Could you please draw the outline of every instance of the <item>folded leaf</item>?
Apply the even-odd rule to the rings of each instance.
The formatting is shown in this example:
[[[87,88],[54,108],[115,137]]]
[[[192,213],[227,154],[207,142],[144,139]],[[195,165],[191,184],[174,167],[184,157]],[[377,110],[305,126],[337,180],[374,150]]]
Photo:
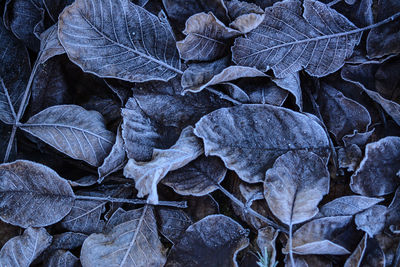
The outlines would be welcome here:
[[[41,227],[51,225],[59,221],[69,213],[73,205],[75,198],[74,192],[67,181],[59,176],[55,171],[41,164],[23,160],[19,160],[14,162],[0,165],[0,219],[5,222],[25,228],[30,226],[35,227]]]
[[[198,157],[203,153],[203,148],[200,141],[193,133],[193,127],[189,126],[182,131],[181,135],[175,145],[168,149],[164,150],[158,149],[154,149],[152,159],[147,162],[137,162],[133,159],[130,159],[124,169],[124,177],[135,179],[135,186],[138,191],[138,197],[143,197],[148,195],[148,202],[157,205],[158,201],[157,184],[166,176],[168,172],[179,169]]]
[[[166,81],[181,73],[179,58],[172,29],[165,18],[159,18],[141,7],[134,4],[127,0],[115,1],[111,2],[104,0],[92,2],[88,0],[78,0],[63,10],[59,18],[58,33],[60,41],[72,61],[81,67],[84,71],[92,73],[104,78],[115,78],[135,82],[142,82],[152,80],[161,80]]]
[[[399,179],[396,175],[400,168],[400,137],[392,137],[388,136],[376,142],[367,144],[364,158],[355,172],[351,177],[350,187],[353,192],[367,196],[382,196],[394,192],[400,183]]]
[[[20,126],[21,129],[33,135],[62,152],[75,159],[82,160],[94,166],[99,166],[110,151],[114,142],[114,134],[106,129],[104,124],[104,120],[100,113],[93,111],[88,111],[81,107],[76,105],[60,105],[50,107],[33,116],[24,124]]]
[[[345,196],[337,198],[327,203],[320,208],[320,212],[326,217],[335,216],[344,216],[353,215],[369,208],[384,200],[381,198],[373,198],[362,196],[354,195],[352,196]]]
[[[226,167],[236,171],[240,178],[247,182],[254,183],[263,181],[266,170],[271,167],[276,158],[285,153],[292,150],[305,150],[314,152],[326,160],[329,154],[329,143],[325,131],[315,119],[309,116],[283,108],[267,105],[243,105],[230,108],[223,108],[215,111],[203,117],[196,125],[195,134],[203,139],[206,155],[212,155],[219,156],[224,162]]]
[[[256,67],[264,72],[271,68],[274,72],[276,77],[280,78],[304,68],[306,72],[313,76],[320,77],[325,76],[336,71],[342,67],[345,59],[351,55],[355,46],[359,43],[361,33],[348,19],[319,1],[305,0],[303,6],[299,0],[290,0],[277,3],[265,11],[265,20],[255,29],[247,34],[246,38],[237,38],[232,49],[233,61],[240,65]]]
[[[186,60],[210,61],[223,56],[227,47],[227,40],[241,34],[238,31],[227,27],[213,15],[210,11],[208,14],[204,13],[195,14],[186,21],[186,26],[183,33],[188,36],[183,40],[176,43],[181,58]]]

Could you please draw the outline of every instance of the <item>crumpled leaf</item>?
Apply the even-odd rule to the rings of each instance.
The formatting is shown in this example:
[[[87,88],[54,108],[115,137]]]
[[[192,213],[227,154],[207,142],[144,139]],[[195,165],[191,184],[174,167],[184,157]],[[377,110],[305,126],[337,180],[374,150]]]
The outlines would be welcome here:
[[[2,248],[0,252],[0,266],[23,266],[27,267],[50,245],[52,238],[47,232],[44,228],[32,228],[30,227],[24,231],[23,235],[15,237],[9,240]]]
[[[367,40],[367,46],[366,46],[368,57],[373,58],[378,58],[382,57],[386,55],[395,54],[400,52],[400,42],[399,23],[395,21],[388,24],[371,30],[368,35]],[[400,11],[400,2],[396,0],[379,0],[377,4],[377,13],[376,20],[380,21],[389,17]]]
[[[33,116],[25,123],[20,126],[21,129],[33,135],[62,152],[75,159],[82,160],[94,166],[100,166],[112,147],[114,142],[114,134],[105,128],[103,117],[97,111],[88,111],[81,107],[76,105],[60,105],[50,107]]]
[[[183,89],[169,84],[161,89],[169,92],[135,92],[134,97],[129,99],[124,109],[122,109],[123,122],[122,127],[122,133],[128,158],[132,158],[138,161],[147,161],[151,159],[154,148],[166,149],[175,143],[184,127],[194,124],[204,115],[218,108],[223,107],[230,106],[229,102],[223,100],[212,94],[205,91],[197,94],[187,94],[183,96],[174,91]],[[172,92],[168,91],[175,90]]]
[[[222,215],[210,215],[190,226],[185,232],[179,242],[172,247],[167,259],[166,267],[177,266],[237,266],[236,259],[237,252],[248,246],[249,242],[247,238],[247,231],[229,217]]]
[[[339,244],[335,243],[334,236],[351,223],[352,216],[336,216],[334,217],[327,217],[319,219],[316,219],[305,224],[296,231],[293,236],[293,253],[302,255],[313,254],[321,254],[338,255],[351,254],[348,250]]]
[[[365,156],[360,165],[353,175],[351,177],[350,187],[353,192],[367,196],[382,196],[394,192],[400,181],[396,174],[400,168],[400,137],[386,137],[378,141],[367,144],[366,149]]]
[[[382,205],[375,205],[370,208],[360,213],[355,216],[355,223],[357,227],[357,229],[361,229],[369,235],[369,237],[373,237],[374,236],[382,231],[385,225],[385,219],[387,211],[386,207]]]
[[[44,30],[44,10],[42,1],[38,0],[33,0],[29,1],[23,0],[7,0],[4,15],[4,21],[6,25],[14,34],[17,38],[23,41],[25,45],[35,51],[38,51],[40,43],[37,36]]]
[[[210,61],[219,58],[225,54],[227,46],[227,40],[228,40],[239,35],[241,33],[236,30],[226,27],[221,21],[216,18],[212,12],[206,13],[202,12],[191,16],[186,22],[186,26],[183,32],[186,36],[185,39],[176,43],[179,53],[181,58],[185,60]]]
[[[130,220],[117,225],[109,232],[104,234],[92,234],[86,239],[82,247],[80,260],[83,266],[87,267],[94,266],[98,267],[103,266],[136,266],[140,267],[153,266],[155,267],[164,265],[166,258],[163,251],[163,247],[159,239],[157,232],[157,227],[152,208],[147,205],[146,207],[130,211]]]
[[[97,1],[92,3],[88,0],[76,0],[73,4],[64,9],[59,18],[58,33],[59,38],[71,61],[80,66],[85,72],[89,72],[104,78],[115,78],[135,82],[142,82],[152,80],[158,80],[167,81],[181,73],[181,66],[172,30],[165,18],[159,18],[141,7],[134,4],[127,0],[111,2],[105,0]],[[119,15],[114,17],[114,13]],[[143,25],[153,25],[148,27]]]
[[[327,84],[322,84],[321,88],[320,88],[317,102],[320,107],[321,114],[328,129],[335,137],[337,142],[340,143],[342,139],[346,135],[352,134],[355,132],[365,132],[368,128],[371,122],[371,118],[367,109],[354,100],[348,98],[335,88]]]
[[[55,171],[43,165],[29,161],[23,160],[18,160],[11,163],[0,164],[0,219],[5,222],[25,228],[30,226],[35,227],[41,227],[51,225],[59,221],[69,213],[73,205],[75,199],[75,195],[67,181],[59,176]]]
[[[336,71],[342,67],[345,59],[351,55],[355,46],[359,43],[361,35],[356,26],[352,23],[348,19],[319,1],[305,0],[302,6],[300,1],[292,0],[275,3],[272,7],[266,9],[264,21],[244,38],[237,38],[232,49],[233,61],[240,65],[253,66],[263,71],[272,69],[276,77],[280,78],[304,68],[306,72],[312,76],[319,77],[325,76]]]
[[[148,202],[157,205],[158,201],[157,184],[166,176],[168,172],[179,169],[198,157],[203,153],[203,148],[200,141],[193,133],[193,127],[189,126],[183,130],[177,142],[170,148],[165,150],[159,149],[154,149],[152,159],[147,162],[137,162],[133,159],[130,159],[124,169],[124,177],[135,179],[135,186],[138,191],[138,197],[143,197],[148,195]]]
[[[326,217],[335,216],[346,216],[353,215],[369,208],[382,201],[383,201],[383,198],[374,198],[355,195],[350,196],[345,196],[337,198],[325,204],[320,208],[320,212]]]
[[[71,252],[62,250],[58,250],[51,255],[45,263],[44,266],[47,267],[72,267],[79,266],[79,259],[74,255]]]
[[[172,21],[177,24],[177,28],[182,31],[188,18],[193,15],[202,12],[206,12],[211,11],[217,18],[223,22],[228,22],[228,16],[227,9],[223,0],[162,0],[165,9],[168,16]]]
[[[183,211],[178,209],[174,209],[165,207],[160,207],[157,209],[159,220],[160,229],[161,234],[169,240],[172,244],[176,244],[180,239],[182,235],[189,226],[193,224],[193,223],[189,216]]]
[[[266,172],[264,186],[264,195],[269,207],[274,215],[281,221],[287,225],[292,225],[301,223],[314,217],[318,212],[318,204],[329,191],[329,173],[325,163],[315,154],[311,152],[301,151],[290,151],[277,158],[272,168]]]
[[[119,170],[122,169],[126,162],[126,153],[124,147],[124,142],[121,134],[121,130],[119,127],[117,133],[116,137],[115,142],[109,154],[104,160],[103,164],[98,168],[98,173],[99,179],[97,181],[102,182],[104,178],[110,174]]]
[[[200,157],[191,162],[187,165],[177,170],[168,173],[166,177],[162,181],[162,183],[172,188],[177,194],[183,195],[204,196],[216,190],[224,178],[227,170],[219,158],[215,157],[210,157],[200,156]]]
[[[283,108],[266,105],[243,105],[230,108],[223,108],[213,112],[203,117],[196,125],[195,134],[203,139],[206,155],[215,155],[220,157],[224,162],[227,168],[236,171],[240,178],[245,181],[252,183],[264,181],[264,174],[267,169],[271,167],[276,158],[285,153],[292,150],[306,150],[314,152],[325,160],[329,154],[329,143],[325,131],[314,118],[306,115]]]
[[[243,33],[247,33],[259,26],[259,24],[263,21],[265,16],[263,10],[258,5],[251,3],[235,0],[227,1],[226,4],[228,11],[229,15],[233,20],[229,25],[230,27],[238,30]]]

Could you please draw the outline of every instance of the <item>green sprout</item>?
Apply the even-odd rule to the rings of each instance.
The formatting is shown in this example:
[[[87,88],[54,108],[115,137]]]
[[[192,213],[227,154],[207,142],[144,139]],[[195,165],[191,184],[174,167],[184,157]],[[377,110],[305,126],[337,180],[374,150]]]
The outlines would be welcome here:
[[[272,265],[270,266],[267,247],[264,247],[264,253],[262,254],[259,252],[257,252],[258,261],[257,262],[258,266],[263,267],[276,267],[278,263],[279,262],[276,262]]]

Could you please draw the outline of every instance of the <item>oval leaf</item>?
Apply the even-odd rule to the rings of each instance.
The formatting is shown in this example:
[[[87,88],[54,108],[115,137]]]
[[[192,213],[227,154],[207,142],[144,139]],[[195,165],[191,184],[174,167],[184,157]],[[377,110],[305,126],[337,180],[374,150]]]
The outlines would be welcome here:
[[[35,227],[41,227],[51,225],[59,221],[69,213],[75,200],[75,196],[68,182],[51,169],[41,164],[23,160],[19,160],[14,162],[0,165],[0,219],[5,222],[25,228],[30,226]]]
[[[269,207],[275,216],[279,218],[284,224],[291,225],[301,223],[314,217],[318,212],[318,204],[329,191],[329,172],[324,162],[315,154],[311,152],[299,151],[291,151],[277,158],[272,168],[266,172],[266,179],[264,185],[264,194]]]
[[[344,60],[352,54],[354,48],[359,42],[361,35],[361,31],[357,31],[357,27],[345,17],[321,2],[312,0],[305,0],[303,6],[299,0],[291,0],[277,3],[265,11],[265,19],[256,29],[247,34],[246,38],[237,38],[232,49],[233,61],[240,65],[256,67],[261,70],[265,71],[272,68],[276,77],[280,78],[304,68],[306,72],[313,76],[320,77],[325,76],[336,71],[343,66]]]
[[[276,158],[285,153],[292,150],[302,150],[313,151],[318,155],[325,159],[329,154],[329,144],[327,136],[324,130],[315,119],[309,116],[283,108],[266,105],[242,105],[229,108],[223,108],[213,112],[203,117],[196,125],[195,134],[203,139],[205,148],[206,155],[215,155],[220,157],[224,162],[226,167],[237,172],[240,178],[247,182],[253,183],[263,181],[266,170],[271,167]]]
[[[97,1],[83,0],[78,0],[63,10],[59,18],[58,32],[60,41],[64,47],[70,59],[85,71],[95,74],[100,77],[117,78],[133,82],[142,82],[152,80],[161,80],[166,81],[180,73],[180,62],[172,30],[165,18],[160,19],[151,13],[127,0],[113,1],[101,0]]]
[[[21,129],[33,135],[62,152],[75,159],[83,160],[92,165],[97,166],[101,165],[104,159],[110,151],[114,143],[114,134],[105,128],[104,120],[100,113],[93,111],[88,111],[81,107],[76,105],[60,105],[50,107],[33,116],[24,124],[20,126]]]

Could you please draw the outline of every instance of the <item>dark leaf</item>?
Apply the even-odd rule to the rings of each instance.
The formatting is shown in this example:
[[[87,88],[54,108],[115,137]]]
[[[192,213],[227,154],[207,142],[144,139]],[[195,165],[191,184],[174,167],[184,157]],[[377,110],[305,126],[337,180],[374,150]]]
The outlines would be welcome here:
[[[345,17],[318,1],[310,0],[305,0],[302,6],[300,1],[292,0],[277,3],[272,7],[266,9],[264,21],[254,30],[247,34],[247,38],[237,38],[232,49],[234,62],[241,65],[256,67],[264,71],[272,69],[277,77],[281,78],[291,73],[296,72],[304,68],[306,72],[313,76],[320,77],[325,76],[336,71],[342,67],[345,59],[352,54],[354,46],[358,44],[361,36],[360,31]]]
[[[203,196],[216,190],[224,178],[226,173],[226,169],[220,159],[213,157],[208,157],[202,156],[187,165],[177,170],[170,172],[162,181],[162,183],[173,188],[176,193],[183,195]]]
[[[0,222],[0,248],[2,248],[5,243],[10,239],[20,234],[20,228],[12,225],[11,224],[7,224],[1,221]]]
[[[269,207],[274,215],[287,225],[292,225],[304,222],[315,216],[318,212],[318,204],[329,191],[329,172],[324,162],[315,154],[311,152],[301,151],[291,151],[277,158],[272,168],[267,171],[264,186],[264,195]]]
[[[196,125],[195,134],[203,139],[205,148],[206,155],[215,155],[220,157],[224,162],[226,167],[237,172],[240,178],[247,182],[253,183],[263,181],[265,171],[272,165],[276,158],[285,153],[292,150],[304,150],[313,151],[319,155],[326,159],[329,154],[329,146],[327,137],[325,131],[313,117],[282,108],[266,105],[242,105],[237,107],[219,109],[203,117]]]
[[[50,245],[52,238],[47,232],[44,228],[32,228],[30,227],[24,231],[23,235],[15,237],[9,240],[2,248],[0,252],[0,266],[23,266],[27,267]]]
[[[51,225],[59,221],[69,213],[75,200],[75,196],[68,182],[62,178],[53,170],[41,164],[23,160],[19,160],[14,162],[0,165],[0,219],[8,223],[26,228],[30,226],[35,227],[39,227]]]
[[[211,215],[194,224],[187,229],[178,243],[173,246],[167,260],[166,267],[177,266],[225,266],[237,266],[236,261],[236,254],[241,250],[248,246],[247,232],[237,223],[228,217],[221,215]]]
[[[147,162],[137,162],[133,159],[130,159],[124,169],[124,177],[135,179],[135,186],[138,191],[138,197],[143,197],[149,194],[148,199],[149,203],[157,204],[158,202],[157,184],[166,176],[168,172],[176,170],[184,166],[201,155],[203,152],[203,148],[198,138],[193,133],[193,127],[189,126],[183,130],[177,142],[171,148],[164,150],[158,149],[154,149],[152,159]]]
[[[49,15],[54,22],[56,22],[58,19],[59,14],[60,14],[65,7],[73,3],[73,0],[43,0],[43,3]]]
[[[157,209],[159,218],[160,230],[161,234],[166,238],[173,244],[176,244],[180,239],[182,235],[189,226],[193,224],[192,220],[189,217],[185,212],[181,210],[162,207]]]
[[[350,186],[353,192],[367,196],[380,196],[394,192],[400,181],[396,174],[400,168],[400,137],[386,137],[376,142],[367,144],[366,149],[365,156],[360,165],[351,178]]]
[[[157,227],[152,208],[146,205],[144,208],[130,211],[130,220],[113,227],[111,231],[105,234],[92,234],[86,239],[82,247],[81,254],[81,261],[83,266],[124,266],[155,266],[163,266],[165,262],[165,258],[162,245],[157,234]]]
[[[178,53],[176,49],[174,36],[171,28],[165,18],[159,18],[142,8],[126,0],[111,2],[105,0],[97,1],[92,3],[88,0],[78,0],[61,12],[58,28],[59,38],[70,59],[84,70],[104,78],[117,78],[134,82],[142,82],[152,80],[169,80],[181,72],[181,68]],[[152,25],[147,27],[144,25]]]
[[[88,111],[81,107],[76,105],[60,105],[50,107],[33,116],[27,122],[20,126],[21,129],[33,135],[62,152],[75,159],[82,160],[94,166],[100,166],[110,151],[114,142],[114,134],[105,128],[103,117],[97,111]]]
[[[352,172],[356,171],[355,170],[359,165],[362,159],[362,152],[360,148],[355,144],[351,144],[351,145],[343,147],[338,149],[337,153],[338,159],[338,164],[339,168],[347,169],[347,171]]]

